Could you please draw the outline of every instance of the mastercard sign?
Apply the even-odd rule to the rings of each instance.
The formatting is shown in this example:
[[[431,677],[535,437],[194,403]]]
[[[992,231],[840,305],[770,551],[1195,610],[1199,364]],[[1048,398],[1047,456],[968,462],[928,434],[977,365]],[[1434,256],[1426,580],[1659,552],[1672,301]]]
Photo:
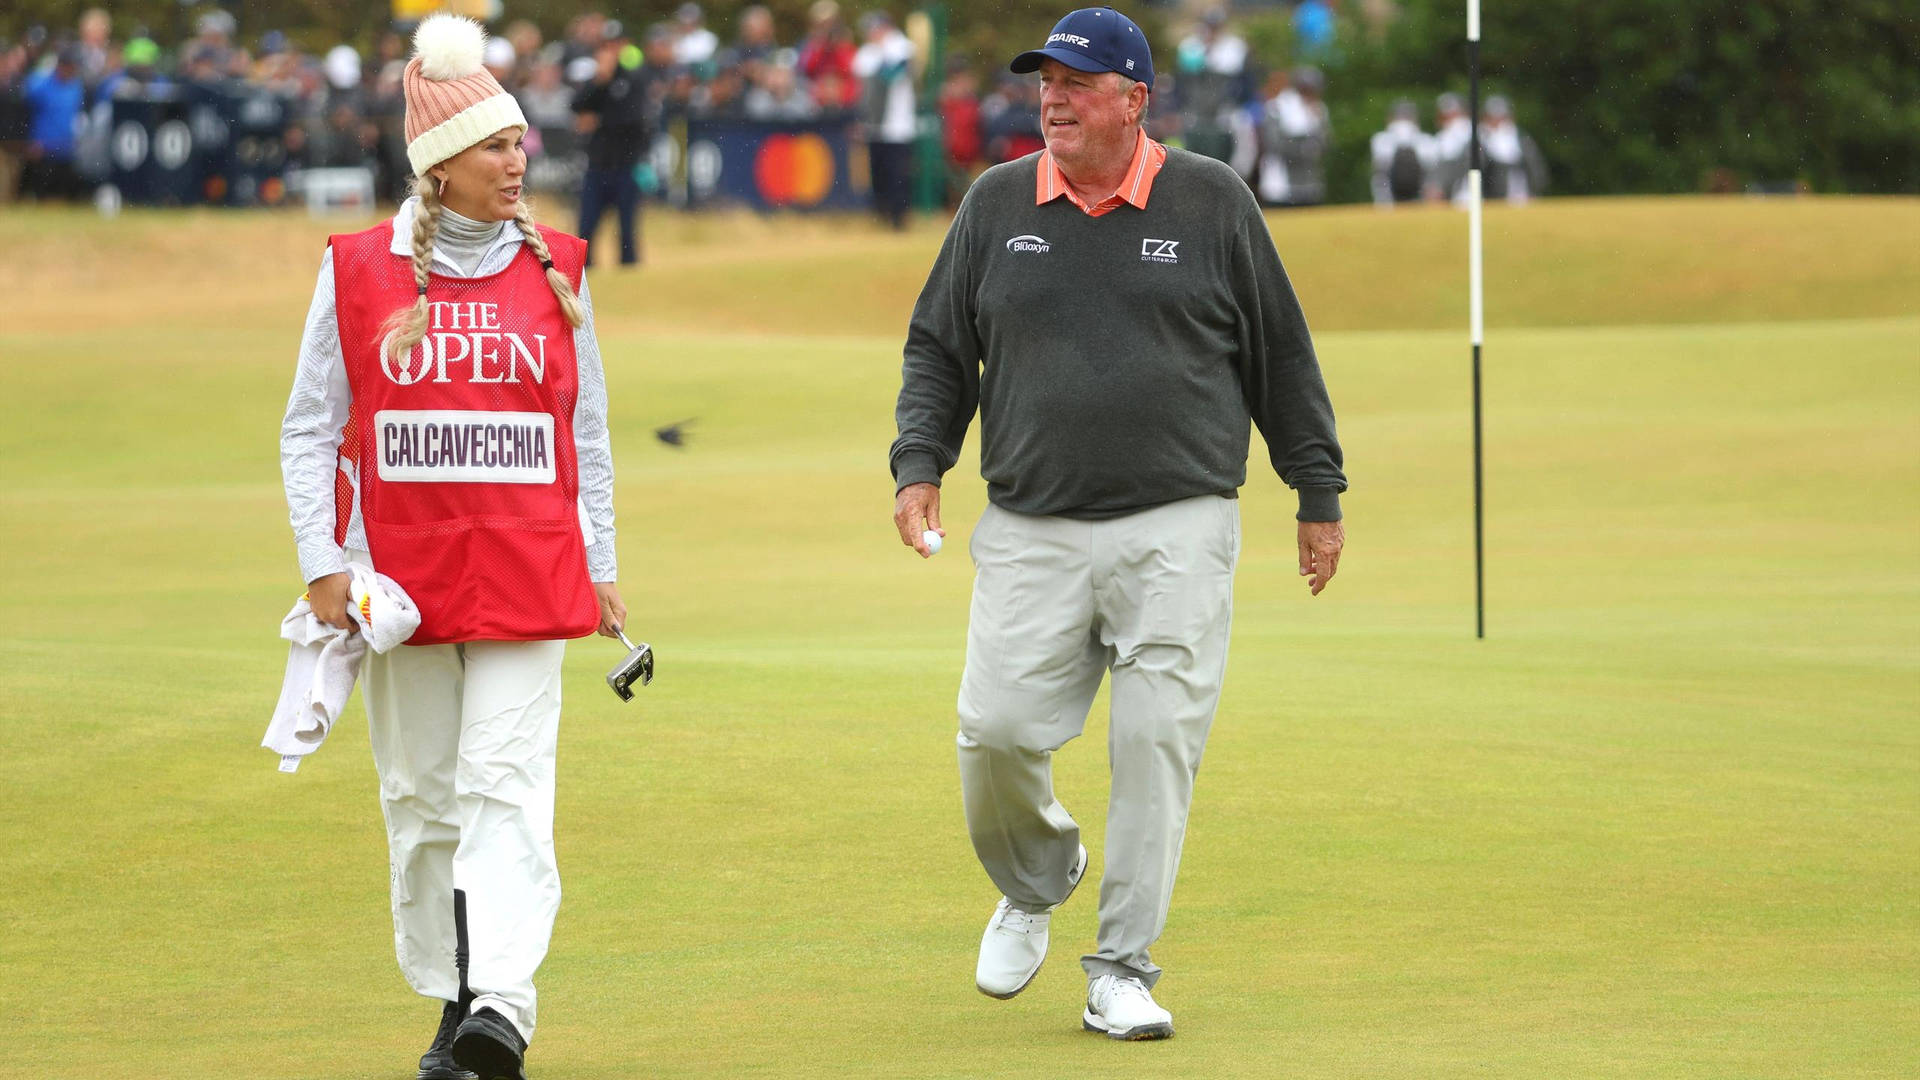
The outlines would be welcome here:
[[[836,169],[832,147],[819,135],[810,133],[770,135],[762,141],[755,156],[753,172],[756,188],[761,198],[771,206],[813,207],[823,202],[833,189]]]

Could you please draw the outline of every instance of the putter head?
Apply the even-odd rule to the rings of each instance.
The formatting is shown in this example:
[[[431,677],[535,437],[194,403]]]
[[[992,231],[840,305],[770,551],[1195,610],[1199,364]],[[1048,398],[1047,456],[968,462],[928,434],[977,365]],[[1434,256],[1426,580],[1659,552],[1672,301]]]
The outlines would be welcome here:
[[[651,682],[654,671],[653,655],[649,645],[643,641],[636,646],[629,643],[630,649],[628,655],[606,676],[606,681],[622,701],[630,701],[633,696],[631,688],[635,683],[644,686]]]

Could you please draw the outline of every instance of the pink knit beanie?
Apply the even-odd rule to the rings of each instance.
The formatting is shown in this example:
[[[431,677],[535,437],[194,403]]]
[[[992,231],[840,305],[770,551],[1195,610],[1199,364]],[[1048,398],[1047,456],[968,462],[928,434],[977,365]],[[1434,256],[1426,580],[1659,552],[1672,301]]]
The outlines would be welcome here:
[[[518,103],[482,64],[487,34],[477,22],[464,16],[437,13],[422,21],[414,36],[415,54],[404,70],[405,128],[409,161],[416,175],[480,142],[504,128],[528,124]]]

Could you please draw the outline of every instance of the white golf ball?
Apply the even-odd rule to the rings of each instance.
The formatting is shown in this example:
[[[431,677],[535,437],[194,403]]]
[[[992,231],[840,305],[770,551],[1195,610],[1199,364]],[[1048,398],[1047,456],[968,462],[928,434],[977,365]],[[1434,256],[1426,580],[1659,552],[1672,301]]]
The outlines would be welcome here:
[[[942,546],[943,538],[936,532],[929,530],[923,533],[923,542],[930,554],[936,554],[940,552]]]

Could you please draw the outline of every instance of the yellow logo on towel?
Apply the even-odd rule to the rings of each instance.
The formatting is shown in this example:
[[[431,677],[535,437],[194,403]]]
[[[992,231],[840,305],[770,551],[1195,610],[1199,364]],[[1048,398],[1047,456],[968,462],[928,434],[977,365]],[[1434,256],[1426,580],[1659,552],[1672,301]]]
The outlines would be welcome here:
[[[370,601],[371,599],[370,594],[363,596],[360,606],[361,612],[365,621],[369,624],[371,623]]]

